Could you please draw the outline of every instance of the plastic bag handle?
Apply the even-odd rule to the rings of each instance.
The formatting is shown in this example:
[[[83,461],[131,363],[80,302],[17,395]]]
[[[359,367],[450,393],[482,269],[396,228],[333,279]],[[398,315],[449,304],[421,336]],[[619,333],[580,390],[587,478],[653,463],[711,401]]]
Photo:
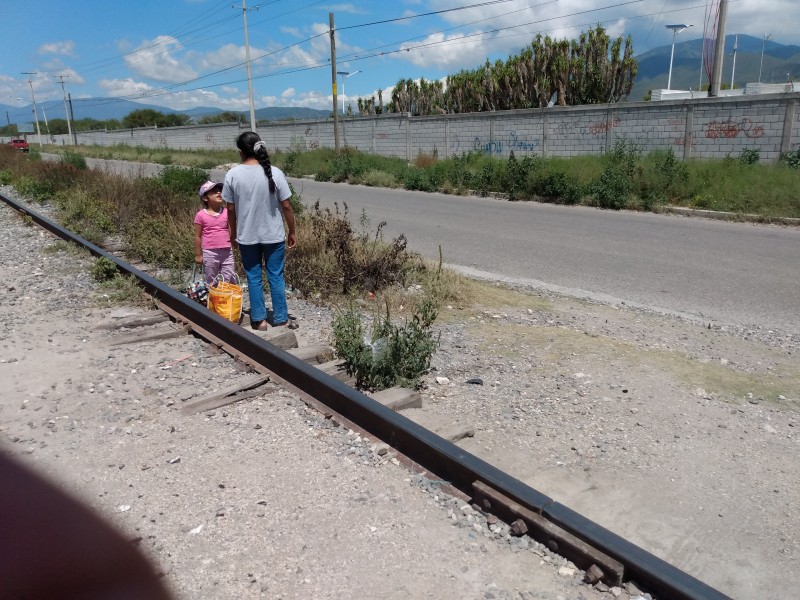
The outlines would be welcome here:
[[[220,282],[224,283],[226,281],[222,278],[222,274],[218,274],[214,279],[212,282],[211,287],[217,286]],[[241,287],[241,281],[237,273],[234,272],[233,275],[236,279],[235,284],[240,287]]]
[[[194,262],[193,265],[191,280],[192,283],[196,281],[198,281],[197,275],[198,263]],[[201,269],[201,279],[204,281],[203,271]],[[202,267],[203,263],[200,263],[200,267]]]

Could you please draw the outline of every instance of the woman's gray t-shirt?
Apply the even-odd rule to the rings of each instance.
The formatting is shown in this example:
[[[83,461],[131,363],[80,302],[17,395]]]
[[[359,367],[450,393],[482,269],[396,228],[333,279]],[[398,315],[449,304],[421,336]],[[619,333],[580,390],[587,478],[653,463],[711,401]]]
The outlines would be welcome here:
[[[276,167],[272,167],[273,180],[276,187],[275,193],[269,193],[268,180],[261,165],[250,165],[240,164],[231,169],[225,176],[222,195],[224,200],[235,207],[237,227],[236,237],[239,244],[248,245],[263,243],[276,243],[285,241],[285,233],[282,210],[279,202],[291,198],[291,191],[283,172]]]

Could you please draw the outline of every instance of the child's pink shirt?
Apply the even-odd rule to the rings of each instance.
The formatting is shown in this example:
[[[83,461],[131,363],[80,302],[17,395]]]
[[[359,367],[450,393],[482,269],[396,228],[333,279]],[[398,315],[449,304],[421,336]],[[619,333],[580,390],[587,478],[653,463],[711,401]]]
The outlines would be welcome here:
[[[228,222],[228,213],[227,208],[223,208],[221,213],[217,215],[210,215],[203,209],[198,212],[193,223],[201,225],[202,237],[201,245],[203,249],[231,248],[231,246]]]

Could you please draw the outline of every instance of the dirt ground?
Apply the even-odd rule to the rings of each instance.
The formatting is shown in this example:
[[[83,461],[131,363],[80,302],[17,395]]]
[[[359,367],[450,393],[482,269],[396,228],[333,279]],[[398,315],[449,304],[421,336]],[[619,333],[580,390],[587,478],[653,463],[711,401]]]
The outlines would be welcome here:
[[[375,598],[536,598],[588,600],[639,597],[625,589],[612,592],[584,586],[572,566],[527,541],[522,548],[457,502],[435,492],[375,450],[375,442],[335,429],[291,395],[281,391],[203,416],[186,418],[177,411],[183,401],[223,387],[241,374],[227,356],[209,354],[201,341],[190,338],[122,347],[111,347],[109,333],[93,330],[93,324],[135,311],[124,307],[103,307],[103,296],[86,272],[92,261],[65,248],[3,209],[0,213],[0,323],[6,333],[0,343],[0,380],[5,391],[0,406],[0,449],[47,475],[113,522],[153,560],[179,598]],[[445,308],[437,325],[442,341],[423,393],[427,411],[470,421],[477,430],[461,446],[736,599],[788,598],[800,590],[800,464],[797,460],[800,395],[800,339],[780,332],[712,326],[648,312],[496,286],[479,308]],[[296,300],[289,301],[309,344],[330,336],[330,311]],[[479,377],[484,385],[465,383]]]
[[[431,403],[448,413],[457,413],[476,424],[479,433],[461,445],[547,494],[734,598],[788,597],[800,589],[800,465],[797,460],[800,422],[800,339],[779,332],[713,326],[622,307],[556,297],[520,296],[498,288],[493,307],[467,311],[450,311],[428,391]],[[485,380],[483,387],[464,383],[475,376]],[[438,386],[434,376],[446,376],[451,383]]]

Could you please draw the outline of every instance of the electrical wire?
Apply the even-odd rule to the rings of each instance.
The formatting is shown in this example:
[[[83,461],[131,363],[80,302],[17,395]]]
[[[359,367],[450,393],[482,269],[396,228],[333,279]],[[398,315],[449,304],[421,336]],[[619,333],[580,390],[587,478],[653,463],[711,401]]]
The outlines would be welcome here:
[[[446,40],[417,45],[410,48],[401,48],[386,52],[377,52],[367,55],[359,55],[362,51],[341,57],[351,61],[360,61],[435,46],[444,46],[471,42],[468,38],[487,35],[521,27],[574,16],[638,3],[645,0],[630,0],[628,1],[595,9],[591,9],[525,23],[472,34],[455,40]],[[209,74],[164,88],[116,98],[86,106],[94,106],[119,101],[158,97],[242,83],[247,80],[236,80],[201,86],[178,91],[167,91],[177,86],[186,84],[213,75]],[[302,64],[296,67],[273,72],[254,77],[253,79],[261,79],[280,76],[330,66],[328,59]],[[631,20],[661,14],[689,10],[699,7],[694,6],[668,11],[661,10],[657,13],[627,17],[621,20]],[[514,37],[522,35],[530,35],[529,31],[501,37]],[[400,44],[420,38],[419,36],[399,42],[394,42]],[[369,52],[386,46],[381,46],[365,51]],[[235,67],[229,67],[218,72],[225,72]],[[305,40],[292,45],[292,46],[309,41]],[[270,54],[279,52],[284,49],[279,49]],[[324,32],[314,37],[328,34]],[[574,25],[573,27],[580,27],[585,25]],[[613,21],[620,21],[618,17]]]

